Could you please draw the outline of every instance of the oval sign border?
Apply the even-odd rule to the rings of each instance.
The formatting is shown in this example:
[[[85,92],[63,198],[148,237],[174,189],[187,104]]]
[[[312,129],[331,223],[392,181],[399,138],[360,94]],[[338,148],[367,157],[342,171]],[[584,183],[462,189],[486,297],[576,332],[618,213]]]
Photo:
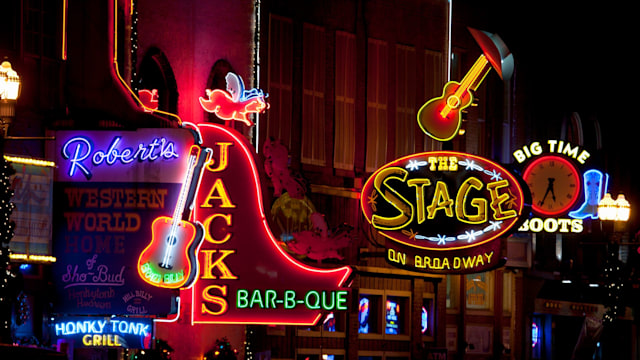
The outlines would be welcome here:
[[[456,156],[458,159],[458,166],[463,167],[465,171],[482,169],[484,176],[494,177],[499,176],[503,178],[507,178],[509,182],[509,188],[517,190],[515,195],[517,203],[516,209],[517,215],[514,217],[506,220],[507,224],[502,224],[499,231],[485,239],[464,246],[441,247],[421,246],[404,240],[407,236],[401,233],[401,230],[391,230],[377,229],[381,234],[392,240],[410,247],[434,251],[444,251],[457,250],[471,248],[485,244],[503,235],[513,228],[520,221],[525,205],[525,197],[521,182],[509,171],[494,161],[475,155],[460,152],[450,151],[433,151],[413,154],[395,160],[382,166],[369,177],[362,189],[360,196],[361,209],[365,217],[370,224],[373,212],[370,206],[368,206],[369,197],[374,189],[373,183],[377,175],[383,170],[392,167],[402,167],[403,169],[412,166],[416,167],[429,165],[426,161],[429,157],[448,156]],[[493,168],[489,170],[482,168],[482,165],[489,165]],[[472,160],[461,164],[461,158]]]

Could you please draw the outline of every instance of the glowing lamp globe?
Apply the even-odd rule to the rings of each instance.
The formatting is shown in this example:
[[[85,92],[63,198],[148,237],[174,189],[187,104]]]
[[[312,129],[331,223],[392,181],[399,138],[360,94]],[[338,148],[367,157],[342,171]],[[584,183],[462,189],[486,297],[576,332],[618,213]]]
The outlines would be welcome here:
[[[12,69],[11,64],[7,61],[3,61],[0,65],[0,99],[5,100],[15,100],[18,98],[20,91],[20,79],[17,73]]]
[[[615,201],[616,213],[616,221],[628,221],[630,214],[630,203],[626,200],[625,195],[621,194],[620,193]]]
[[[598,206],[598,217],[602,220],[615,220],[616,215],[616,211],[615,202],[612,198],[610,193],[606,193],[599,203]]]

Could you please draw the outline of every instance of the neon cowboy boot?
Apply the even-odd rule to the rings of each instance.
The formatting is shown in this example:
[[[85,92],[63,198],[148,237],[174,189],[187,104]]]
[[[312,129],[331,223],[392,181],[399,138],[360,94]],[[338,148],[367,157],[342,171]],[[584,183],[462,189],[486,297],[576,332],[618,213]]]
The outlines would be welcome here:
[[[598,219],[598,204],[603,195],[606,191],[608,186],[608,175],[596,170],[591,169],[583,173],[584,202],[579,209],[570,212],[569,215],[574,218],[579,219],[584,219],[588,217],[592,219]]]

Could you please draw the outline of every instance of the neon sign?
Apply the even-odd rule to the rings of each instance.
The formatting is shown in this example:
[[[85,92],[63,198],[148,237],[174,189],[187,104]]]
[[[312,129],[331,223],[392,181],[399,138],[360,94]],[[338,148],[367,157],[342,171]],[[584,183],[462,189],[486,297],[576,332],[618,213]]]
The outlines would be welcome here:
[[[535,215],[524,221],[518,231],[533,232],[564,233],[580,233],[584,231],[583,218],[597,219],[597,206],[608,187],[609,176],[596,169],[592,169],[582,172],[580,167],[586,164],[591,155],[587,150],[562,140],[551,139],[543,143],[536,141],[522,147],[513,152],[513,157],[518,163],[523,165],[523,179],[527,184],[531,195],[532,209]]]
[[[193,304],[192,323],[285,324],[314,325],[319,321],[324,310],[342,310],[346,308],[347,290],[342,288],[352,271],[348,266],[334,269],[317,269],[298,262],[283,251],[269,229],[263,209],[260,180],[251,146],[234,130],[212,124],[198,124],[203,140],[202,146],[212,149],[213,157],[203,168],[202,180],[195,199],[194,219],[204,225],[204,240],[199,250],[198,261],[201,269],[194,284],[190,289]]]
[[[585,164],[590,156],[589,152],[577,146],[572,146],[570,143],[559,140],[551,139],[547,141],[547,152],[552,153],[561,154],[574,159],[581,164]],[[513,155],[518,163],[523,163],[528,159],[544,153],[546,149],[538,142],[534,142],[529,145],[525,145],[520,149],[514,151]]]
[[[370,308],[370,300],[366,297],[361,297],[359,304],[358,314],[359,322],[359,328],[358,333],[369,334],[369,317],[371,309]]]
[[[110,166],[119,163],[125,165],[130,164],[135,161],[141,162],[146,161],[154,161],[160,159],[170,160],[179,157],[177,152],[175,143],[164,138],[154,138],[148,144],[140,143],[133,147],[127,147],[119,149],[121,138],[120,136],[114,136],[106,150],[94,150],[93,142],[87,137],[79,136],[70,139],[65,142],[61,149],[62,158],[69,161],[68,176],[72,177],[78,172],[82,173],[87,179],[91,179],[93,175],[90,169],[91,166],[96,167],[105,164]],[[91,165],[84,163],[86,159],[90,159]]]
[[[190,150],[185,178],[175,207],[173,217],[162,216],[155,219],[152,224],[152,241],[141,254],[138,260],[138,272],[141,278],[148,283],[155,286],[170,288],[178,288],[191,285],[198,270],[196,255],[197,249],[203,240],[204,232],[202,224],[185,220],[185,209],[191,209],[192,205],[187,200],[198,186],[200,170],[209,157],[211,151],[205,151],[206,155],[201,155],[201,150],[199,146],[193,145]],[[188,210],[186,217],[191,214]]]
[[[286,309],[293,309],[300,305],[311,310],[348,310],[346,306],[348,291],[344,290],[338,291],[319,291],[311,290],[305,293],[301,298],[296,298],[299,292],[292,290],[287,290],[280,292],[270,289],[265,290],[255,289],[251,291],[244,289],[237,289],[236,304],[237,308],[242,309],[252,308],[257,309],[275,309],[279,307]]]
[[[524,207],[524,198],[522,190],[516,178],[498,164],[474,155],[448,151],[438,151],[411,155],[397,160],[382,167],[371,176],[363,188],[361,196],[361,207],[366,218],[381,234],[392,240],[387,242],[387,261],[396,266],[424,272],[459,273],[483,271],[499,265],[500,243],[492,241],[504,235],[518,222]]]
[[[584,219],[588,217],[592,219],[598,219],[598,204],[608,190],[608,185],[609,175],[605,174],[598,170],[592,169],[584,172],[583,177],[584,201],[579,209],[570,212],[568,215],[575,219]]]
[[[418,123],[423,132],[433,138],[440,141],[448,141],[457,135],[462,121],[462,114],[474,101],[473,93],[477,89],[491,69],[495,68],[499,76],[506,79],[510,77],[513,69],[513,56],[498,35],[468,28],[472,35],[481,47],[483,52],[460,82],[452,81],[445,84],[442,96],[434,98],[425,103],[419,110],[417,116]]]
[[[400,318],[399,313],[400,315],[401,309],[400,304],[395,301],[387,300],[386,303],[386,317],[385,315],[386,320],[385,333],[388,334],[400,334]]]
[[[252,113],[259,113],[269,108],[269,104],[265,102],[265,95],[262,90],[258,89],[245,90],[243,81],[240,76],[230,72],[225,77],[227,84],[227,91],[216,89],[206,89],[207,99],[200,97],[199,100],[202,107],[207,112],[214,113],[220,118],[224,120],[236,120],[241,122],[248,126],[253,126],[252,121],[247,117]]]
[[[160,286],[155,286],[139,276],[137,260],[155,237],[161,237],[165,228],[154,222],[158,218],[167,219],[175,209],[181,207],[177,204],[189,165],[190,151],[200,140],[192,129],[154,129],[130,131],[56,131],[56,180],[54,184],[54,201],[56,208],[53,217],[54,254],[57,260],[53,267],[53,275],[61,301],[56,302],[56,313],[87,315],[165,315],[171,312],[174,294]],[[172,252],[165,263],[177,270],[172,274],[162,274],[163,283],[183,287],[198,273],[194,247],[189,245],[187,250],[180,249],[184,241],[170,243],[177,252]],[[154,256],[159,246],[149,246],[145,269],[148,275],[157,263]],[[184,212],[180,212],[180,218],[192,211],[193,194],[189,193],[184,201]],[[182,255],[193,257],[192,268],[178,268],[184,263]],[[191,244],[200,244],[195,237]],[[206,157],[209,153],[203,151],[201,156]]]
[[[424,306],[421,309],[421,333],[424,334],[427,332],[428,328],[428,312]]]
[[[158,96],[158,89],[147,90],[149,89],[140,89],[138,93],[139,98],[145,112],[152,112],[158,109],[159,105]]]
[[[54,336],[59,339],[76,340],[77,346],[92,347],[116,347],[139,348],[145,349],[150,347],[153,330],[152,319],[140,318],[136,319],[130,318],[106,317],[105,318],[87,317],[71,317],[60,320],[56,320],[53,325]]]

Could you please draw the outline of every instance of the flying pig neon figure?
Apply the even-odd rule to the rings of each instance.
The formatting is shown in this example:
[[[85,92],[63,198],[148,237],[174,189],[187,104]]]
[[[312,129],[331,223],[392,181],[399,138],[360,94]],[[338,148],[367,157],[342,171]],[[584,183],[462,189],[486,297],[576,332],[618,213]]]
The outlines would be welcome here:
[[[252,121],[248,119],[248,115],[252,113],[260,113],[269,108],[269,104],[265,102],[266,95],[259,89],[255,89],[245,90],[243,81],[241,77],[233,73],[229,72],[225,77],[227,85],[226,91],[219,89],[206,89],[207,99],[200,97],[199,100],[203,109],[210,113],[214,113],[220,118],[224,120],[236,120],[241,122],[248,126],[253,126]]]

